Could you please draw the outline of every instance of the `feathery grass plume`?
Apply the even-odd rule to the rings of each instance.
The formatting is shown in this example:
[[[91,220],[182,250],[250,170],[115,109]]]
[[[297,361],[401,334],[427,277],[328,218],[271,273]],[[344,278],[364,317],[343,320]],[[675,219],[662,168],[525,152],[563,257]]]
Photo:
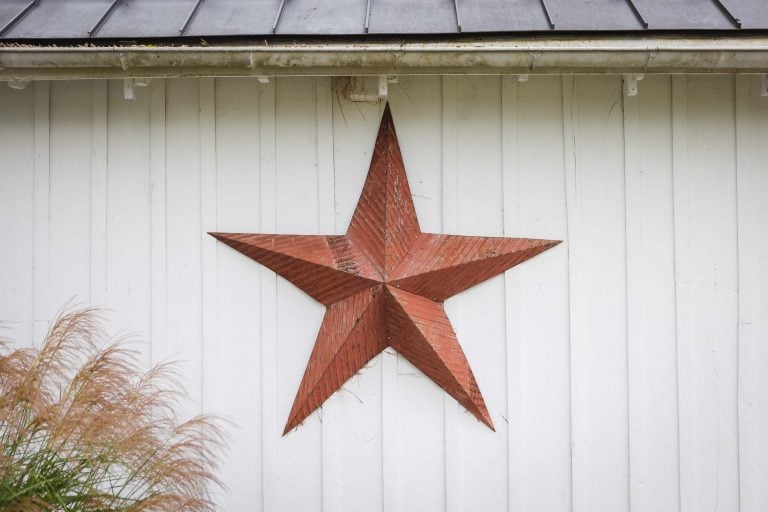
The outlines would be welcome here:
[[[180,424],[174,412],[183,393],[171,364],[161,364],[144,373],[140,370],[136,355],[120,341],[113,341],[99,349],[99,342],[105,339],[98,310],[86,309],[62,314],[54,323],[40,349],[11,349],[8,343],[0,339],[0,510],[11,512],[44,511],[80,512],[123,511],[128,512],[165,511],[199,512],[217,510],[209,493],[211,486],[223,486],[214,474],[225,440],[219,421],[209,416],[199,416]]]

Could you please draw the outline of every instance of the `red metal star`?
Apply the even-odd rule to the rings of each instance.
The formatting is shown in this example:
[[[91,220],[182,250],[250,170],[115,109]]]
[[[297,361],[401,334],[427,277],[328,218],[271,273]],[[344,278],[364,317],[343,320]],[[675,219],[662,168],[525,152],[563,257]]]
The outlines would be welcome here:
[[[443,301],[556,245],[560,241],[529,239],[426,234],[420,231],[390,110],[387,105],[383,115],[366,181],[347,233],[341,236],[211,233],[216,238],[281,275],[328,307],[283,434],[298,425],[378,353],[391,346],[490,428],[494,427],[474,376],[443,308]]]

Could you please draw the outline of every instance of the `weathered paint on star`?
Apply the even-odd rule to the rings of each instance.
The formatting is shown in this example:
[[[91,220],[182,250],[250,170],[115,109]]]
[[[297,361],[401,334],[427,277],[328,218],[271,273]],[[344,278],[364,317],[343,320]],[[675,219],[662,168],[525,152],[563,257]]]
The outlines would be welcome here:
[[[391,346],[492,430],[493,423],[469,364],[443,308],[444,300],[537,255],[560,242],[551,240],[428,234],[420,231],[390,110],[387,104],[379,129],[367,178],[347,233],[339,236],[226,233],[211,233],[214,237],[274,271],[326,306],[327,310],[285,428],[284,434],[297,426],[360,369],[385,348]]]

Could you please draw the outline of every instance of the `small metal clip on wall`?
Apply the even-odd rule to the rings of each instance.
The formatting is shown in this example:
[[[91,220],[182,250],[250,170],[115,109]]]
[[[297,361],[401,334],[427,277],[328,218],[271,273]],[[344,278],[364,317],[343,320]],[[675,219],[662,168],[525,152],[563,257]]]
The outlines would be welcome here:
[[[7,82],[8,85],[11,89],[20,90],[26,89],[29,85],[31,83],[30,80],[14,79]]]
[[[764,97],[768,97],[768,74],[763,74],[762,77],[760,92],[760,96]]]
[[[124,78],[123,91],[125,101],[126,100],[135,100],[135,87],[144,87],[149,86],[151,82],[151,78]]]
[[[397,76],[379,75],[378,78],[378,87],[377,94],[363,93],[350,92],[349,96],[349,100],[353,102],[376,102],[386,100],[388,96],[388,83],[397,83]]]
[[[637,96],[638,92],[638,82],[644,78],[644,74],[624,74],[623,77],[623,90],[624,96],[632,97]]]

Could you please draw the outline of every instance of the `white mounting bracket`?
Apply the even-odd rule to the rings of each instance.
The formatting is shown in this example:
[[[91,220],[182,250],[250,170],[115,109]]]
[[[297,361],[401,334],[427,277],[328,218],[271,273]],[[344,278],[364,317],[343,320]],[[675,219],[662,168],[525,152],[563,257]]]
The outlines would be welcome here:
[[[378,87],[377,94],[363,93],[350,93],[349,98],[351,102],[376,102],[387,99],[388,95],[388,83],[397,83],[397,76],[391,75],[378,75]]]
[[[378,81],[378,97],[381,99],[386,99],[388,95],[388,79],[385,75],[380,75]]]
[[[8,86],[13,89],[18,90],[22,90],[27,88],[31,82],[30,80],[14,79],[7,82]]]
[[[517,75],[517,80],[519,83],[528,82],[529,78],[529,75],[527,74],[519,74],[521,75]]]
[[[637,96],[638,92],[638,82],[644,78],[644,74],[623,74],[623,94],[628,97]]]
[[[768,74],[763,74],[762,77],[760,93],[760,96],[764,97],[768,97]]]
[[[144,87],[149,86],[151,82],[151,78],[125,78],[123,85],[123,94],[125,100],[135,100],[135,87]]]
[[[267,76],[257,76],[257,81],[261,84],[269,84],[270,82],[270,78]]]

